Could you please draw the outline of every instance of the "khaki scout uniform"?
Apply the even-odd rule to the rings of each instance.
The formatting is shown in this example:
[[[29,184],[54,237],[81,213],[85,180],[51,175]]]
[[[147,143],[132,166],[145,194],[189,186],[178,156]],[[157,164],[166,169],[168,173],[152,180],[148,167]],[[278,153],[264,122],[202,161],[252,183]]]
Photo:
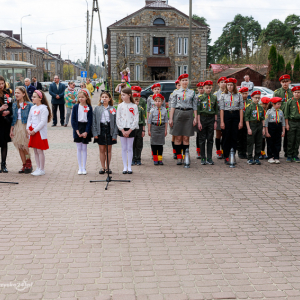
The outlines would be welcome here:
[[[292,158],[297,157],[298,157],[299,152],[300,136],[300,112],[299,114],[300,106],[300,99],[298,100],[292,98],[292,99],[288,100],[285,107],[284,114],[285,119],[288,119],[289,129],[289,131],[287,131],[287,156]]]
[[[133,148],[133,162],[137,162],[141,161],[141,154],[143,147],[143,136],[142,138],[143,127],[146,125],[145,120],[145,112],[143,107],[139,104],[138,106],[139,118],[139,129],[136,130],[136,135],[134,139]]]
[[[281,137],[283,129],[285,125],[285,121],[283,112],[280,109],[276,111],[273,106],[272,108],[267,111],[265,118],[265,128],[266,126],[271,137],[269,138],[268,139],[268,149],[270,146],[270,151],[274,157],[274,159],[279,159],[279,153],[281,149]]]
[[[200,121],[203,129],[199,133],[199,143],[200,147],[201,159],[206,159],[206,155],[205,146],[207,140],[207,159],[212,159],[213,140],[214,134],[214,124],[216,119],[215,116],[218,115],[218,104],[217,97],[211,94],[209,95],[205,93],[198,97],[199,101],[198,102],[197,115],[200,115]]]
[[[150,95],[147,100],[147,113],[150,113],[151,109],[152,109],[156,107],[155,102],[153,98],[153,95]],[[162,106],[163,107],[165,107],[165,101],[163,101]]]
[[[246,108],[245,115],[245,121],[249,121],[250,128],[252,131],[252,135],[248,135],[247,138],[247,146],[248,160],[254,159],[253,158],[253,153],[254,143],[255,145],[255,151],[254,160],[258,160],[261,153],[262,143],[262,135],[263,125],[262,121],[265,120],[263,107],[258,104],[252,103]]]

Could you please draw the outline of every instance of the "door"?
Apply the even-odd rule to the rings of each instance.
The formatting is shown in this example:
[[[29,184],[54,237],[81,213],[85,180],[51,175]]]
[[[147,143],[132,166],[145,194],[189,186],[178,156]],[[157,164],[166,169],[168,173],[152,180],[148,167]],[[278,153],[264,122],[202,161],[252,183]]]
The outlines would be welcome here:
[[[165,80],[167,79],[168,67],[152,67],[152,71],[151,76],[152,74],[152,80]]]

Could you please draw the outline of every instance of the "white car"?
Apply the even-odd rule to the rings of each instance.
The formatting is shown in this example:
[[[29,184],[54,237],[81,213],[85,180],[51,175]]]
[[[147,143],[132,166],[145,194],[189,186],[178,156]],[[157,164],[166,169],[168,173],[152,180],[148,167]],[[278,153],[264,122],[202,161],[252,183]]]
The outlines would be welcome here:
[[[256,85],[253,89],[253,91],[257,91],[257,90],[261,91],[261,97],[265,97],[272,98],[274,93],[273,91],[265,87],[257,86]]]

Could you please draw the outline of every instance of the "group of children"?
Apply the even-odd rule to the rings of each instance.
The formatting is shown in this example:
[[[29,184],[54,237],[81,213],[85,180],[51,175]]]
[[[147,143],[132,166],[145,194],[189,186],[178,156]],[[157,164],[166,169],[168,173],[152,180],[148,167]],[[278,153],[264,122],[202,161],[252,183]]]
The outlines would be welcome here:
[[[300,140],[300,85],[289,89],[290,79],[289,75],[284,75],[280,77],[282,88],[274,92],[274,97],[270,99],[265,97],[261,98],[261,91],[255,91],[250,95],[247,87],[243,87],[237,92],[236,79],[222,77],[218,80],[219,90],[213,93],[213,82],[209,80],[197,84],[198,94],[188,88],[188,74],[182,74],[176,82],[176,88],[169,98],[170,110],[167,110],[165,100],[161,93],[161,87],[158,82],[152,86],[153,95],[148,98],[147,102],[140,96],[141,88],[137,86],[127,87],[121,90],[121,100],[116,110],[110,92],[103,91],[100,96],[98,106],[93,110],[88,90],[83,89],[78,92],[77,103],[73,107],[71,120],[74,141],[77,145],[78,175],[87,175],[86,167],[87,155],[87,145],[94,137],[94,143],[99,144],[100,161],[102,167],[98,174],[112,173],[106,162],[111,160],[112,145],[116,143],[119,134],[122,148],[123,174],[132,174],[132,165],[141,165],[141,156],[147,121],[150,139],[152,155],[154,165],[163,165],[163,147],[169,124],[172,137],[173,153],[178,165],[182,164],[182,160],[186,150],[189,146],[189,137],[197,132],[196,146],[197,158],[201,159],[201,164],[213,165],[212,155],[214,134],[216,130],[216,157],[225,159],[225,164],[229,164],[229,153],[231,149],[238,150],[239,158],[246,159],[249,165],[261,165],[260,159],[267,157],[269,163],[279,164],[279,153],[281,149],[281,138],[285,137],[284,148],[287,162],[300,162],[298,151]],[[13,115],[10,136],[19,152],[23,165],[19,173],[30,173],[36,176],[44,175],[45,156],[43,151],[49,148],[47,138],[47,124],[51,119],[51,111],[45,95],[42,91],[36,90],[33,95],[32,102],[28,99],[25,88],[17,87],[15,93],[16,100],[12,106]],[[34,148],[37,168],[33,173],[29,148]],[[267,143],[267,155],[263,152]]]

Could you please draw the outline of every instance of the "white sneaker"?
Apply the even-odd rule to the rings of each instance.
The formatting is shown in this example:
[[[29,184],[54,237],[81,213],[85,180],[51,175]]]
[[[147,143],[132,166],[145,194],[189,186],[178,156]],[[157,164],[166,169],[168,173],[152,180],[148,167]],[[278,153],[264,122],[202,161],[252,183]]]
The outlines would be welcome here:
[[[82,170],[80,168],[78,171],[78,175],[82,175]]]
[[[40,170],[38,167],[34,172],[30,173],[32,174],[30,175],[37,176],[38,173],[39,175]]]
[[[272,164],[276,162],[275,161],[273,158],[271,158],[267,161]]]
[[[275,159],[275,162],[276,164],[280,164],[280,161],[277,159]]]
[[[86,173],[88,172],[84,169],[83,169],[81,174],[84,175],[88,174]]]
[[[45,171],[44,170],[40,170],[40,174],[38,175],[45,175]]]

